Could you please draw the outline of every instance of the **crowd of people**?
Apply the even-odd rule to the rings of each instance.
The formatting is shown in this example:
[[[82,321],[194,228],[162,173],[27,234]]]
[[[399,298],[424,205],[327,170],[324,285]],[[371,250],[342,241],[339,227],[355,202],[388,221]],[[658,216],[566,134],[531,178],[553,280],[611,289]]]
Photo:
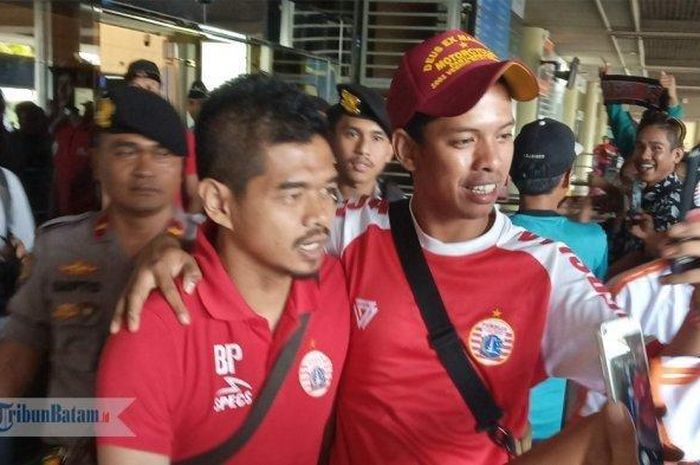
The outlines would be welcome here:
[[[606,141],[583,214],[568,218],[561,209],[570,190],[577,151],[574,132],[549,117],[526,124],[515,137],[512,102],[535,99],[539,89],[532,71],[517,61],[501,60],[478,40],[457,29],[430,38],[405,53],[386,97],[358,84],[338,85],[338,104],[328,106],[291,85],[264,74],[243,75],[210,92],[196,81],[188,93],[188,111],[197,124],[189,130],[174,107],[161,97],[158,66],[142,59],[131,64],[123,86],[111,91],[80,117],[72,113],[52,129],[57,149],[48,159],[52,204],[79,210],[46,222],[32,198],[32,182],[13,154],[0,163],[13,204],[0,209],[0,225],[16,253],[17,291],[7,305],[7,320],[0,332],[0,398],[25,397],[34,390],[52,398],[134,398],[120,417],[134,435],[44,439],[40,448],[0,442],[1,463],[124,464],[506,464],[640,464],[634,425],[625,406],[607,401],[596,336],[601,324],[628,315],[639,322],[649,340],[652,380],[665,461],[700,462],[700,293],[694,293],[699,272],[670,273],[669,258],[700,255],[700,224],[682,220],[680,200],[684,177],[683,123],[663,108],[647,111],[639,123],[611,124],[618,152]],[[381,175],[394,156],[411,175],[415,191],[409,197]],[[500,191],[511,181],[519,191],[519,212],[509,217],[497,206]],[[673,106],[679,112],[673,76],[663,75]],[[63,202],[78,191],[100,200]],[[620,142],[634,128],[631,152]],[[632,118],[615,106],[610,118]],[[624,158],[618,173],[608,156]],[[21,223],[18,209],[35,211]],[[30,137],[34,154],[42,138]]]

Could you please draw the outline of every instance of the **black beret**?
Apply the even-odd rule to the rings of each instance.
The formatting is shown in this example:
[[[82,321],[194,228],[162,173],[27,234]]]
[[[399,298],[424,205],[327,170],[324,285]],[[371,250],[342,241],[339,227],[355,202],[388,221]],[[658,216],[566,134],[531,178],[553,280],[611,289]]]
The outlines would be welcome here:
[[[141,59],[130,63],[125,78],[128,82],[129,81],[136,77],[147,77],[161,83],[160,71],[158,67],[154,62],[145,59]]]
[[[209,92],[203,82],[198,80],[193,82],[189,90],[188,95],[188,99],[205,99],[209,96]]]
[[[337,88],[340,100],[334,107],[340,109],[344,113],[350,116],[368,119],[375,121],[385,132],[389,137],[392,132],[392,127],[388,115],[383,97],[377,92],[364,86],[357,84],[339,84]]]
[[[186,129],[176,110],[168,102],[158,95],[150,91],[132,86],[124,86],[110,92],[106,97],[98,100],[95,115],[95,121],[98,127],[105,131],[112,133],[133,133],[141,135],[158,143],[169,150],[176,156],[187,156]]]

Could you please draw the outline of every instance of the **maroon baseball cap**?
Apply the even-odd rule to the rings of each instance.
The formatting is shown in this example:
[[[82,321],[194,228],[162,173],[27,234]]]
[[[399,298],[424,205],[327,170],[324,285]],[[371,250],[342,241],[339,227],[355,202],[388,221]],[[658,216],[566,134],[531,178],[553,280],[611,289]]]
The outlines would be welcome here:
[[[387,100],[387,107],[393,128],[404,128],[416,113],[421,113],[435,117],[450,117],[459,115],[468,111],[477,103],[492,84],[502,77],[505,81],[512,97],[520,102],[534,99],[539,93],[538,81],[528,67],[518,61],[508,60],[501,61],[493,52],[475,38],[461,30],[456,29],[442,33],[427,40],[405,52],[400,65],[392,81]]]

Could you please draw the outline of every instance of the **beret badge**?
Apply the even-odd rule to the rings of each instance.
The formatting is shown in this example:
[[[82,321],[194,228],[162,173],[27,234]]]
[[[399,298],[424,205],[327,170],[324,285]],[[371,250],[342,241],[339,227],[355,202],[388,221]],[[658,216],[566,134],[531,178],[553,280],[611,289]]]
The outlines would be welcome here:
[[[345,89],[343,89],[341,93],[340,100],[340,105],[348,112],[352,114],[359,115],[361,112],[360,108],[361,100],[357,97]]]
[[[95,123],[100,127],[106,129],[110,128],[112,123],[112,117],[116,109],[116,108],[112,100],[108,98],[103,98],[98,101],[97,108],[95,115]]]

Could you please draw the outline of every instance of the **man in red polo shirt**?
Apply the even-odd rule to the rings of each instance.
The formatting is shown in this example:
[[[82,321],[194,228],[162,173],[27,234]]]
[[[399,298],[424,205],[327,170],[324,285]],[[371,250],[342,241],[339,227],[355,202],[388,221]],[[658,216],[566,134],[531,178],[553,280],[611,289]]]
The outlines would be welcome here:
[[[100,464],[160,464],[175,461],[191,464],[316,464],[337,390],[349,339],[349,306],[342,268],[336,259],[324,259],[324,251],[337,199],[337,175],[323,117],[314,108],[309,98],[286,83],[261,75],[247,75],[218,88],[204,106],[197,125],[199,190],[210,223],[200,231],[193,252],[204,278],[194,294],[183,297],[191,315],[191,325],[182,327],[161,295],[155,293],[147,302],[139,333],[122,332],[112,337],[106,346],[99,373],[98,395],[102,397],[133,397],[135,401],[120,417],[134,433],[133,437],[99,438]],[[278,389],[268,390],[278,379]]]

